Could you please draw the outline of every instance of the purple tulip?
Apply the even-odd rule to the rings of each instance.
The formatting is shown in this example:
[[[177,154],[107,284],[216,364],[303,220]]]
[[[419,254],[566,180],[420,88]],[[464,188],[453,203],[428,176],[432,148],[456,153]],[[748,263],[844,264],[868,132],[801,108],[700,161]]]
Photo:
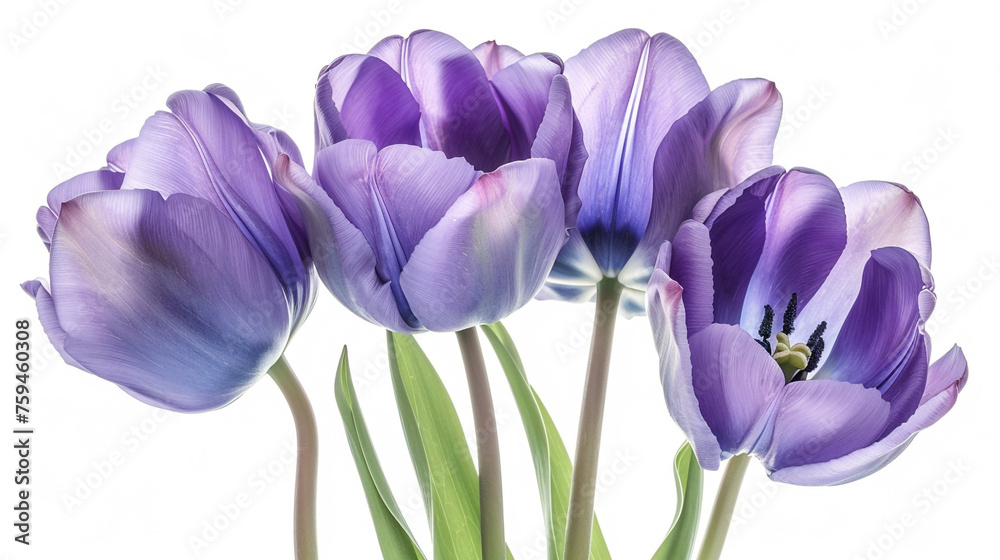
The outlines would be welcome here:
[[[40,280],[25,282],[22,287],[36,299],[40,320],[51,341],[67,363],[115,383],[140,400],[159,407],[184,412],[204,411],[227,405],[261,377],[280,356],[292,332],[307,315],[314,300],[314,281],[296,204],[274,185],[269,169],[280,154],[301,161],[298,149],[282,131],[248,122],[239,99],[230,89],[216,85],[201,91],[184,91],[172,95],[166,103],[172,112],[158,112],[146,121],[138,137],[114,148],[108,155],[108,167],[82,174],[54,187],[37,216],[40,234],[50,251],[50,287]]]
[[[441,32],[422,30],[405,37],[391,36],[376,44],[367,55],[343,55],[321,71],[316,87],[316,151],[350,138],[372,141],[378,150],[397,144],[420,146],[443,152],[449,157],[463,157],[478,170],[490,172],[504,164],[531,158],[547,158],[555,161],[566,204],[566,227],[573,225],[580,205],[576,190],[585,155],[579,123],[573,113],[569,86],[562,72],[562,61],[555,55],[542,53],[525,56],[512,47],[486,42],[471,50],[455,39]]]
[[[532,159],[506,164],[489,174],[478,171],[462,158],[448,158],[437,150],[398,144],[378,150],[374,142],[346,139],[318,152],[313,177],[289,158],[279,158],[277,169],[281,184],[300,199],[314,261],[325,285],[348,308],[365,319],[396,332],[451,331],[496,322],[531,300],[541,287],[565,238],[564,205],[555,164],[549,159]]]
[[[957,346],[929,365],[930,341],[923,328],[934,306],[928,223],[917,197],[900,185],[863,181],[838,190],[828,178],[811,170],[770,168],[755,175],[733,190],[706,198],[661,251],[648,288],[648,308],[660,354],[664,390],[669,410],[689,438],[703,467],[715,470],[723,459],[742,453],[758,456],[774,480],[803,485],[828,485],[852,481],[876,472],[900,454],[918,431],[936,422],[953,406],[968,377],[965,356]]]
[[[780,122],[781,99],[773,83],[759,79],[734,81],[711,91],[694,58],[680,42],[665,34],[650,35],[631,28],[601,39],[566,62],[565,73],[573,93],[573,104],[583,130],[584,143],[589,156],[583,168],[578,193],[582,201],[577,226],[559,257],[543,298],[588,301],[594,296],[596,284],[604,277],[617,278],[626,288],[625,311],[636,312],[643,308],[642,296],[661,242],[669,240],[699,199],[711,192],[733,186],[771,163],[772,145]]]

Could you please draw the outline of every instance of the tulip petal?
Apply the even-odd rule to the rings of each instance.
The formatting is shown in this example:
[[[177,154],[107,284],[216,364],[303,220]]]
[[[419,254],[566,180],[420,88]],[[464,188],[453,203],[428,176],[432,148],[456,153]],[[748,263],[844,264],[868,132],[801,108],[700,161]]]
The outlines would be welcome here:
[[[669,277],[665,271],[671,267],[670,244],[665,242],[647,287],[647,307],[660,362],[660,375],[668,410],[690,441],[702,468],[717,470],[723,453],[719,442],[702,415],[692,379],[691,352],[689,348],[682,288],[680,284]]]
[[[584,202],[579,218],[579,225],[584,238],[605,274],[614,277],[629,259],[649,223],[652,200],[653,162],[656,151],[671,125],[710,92],[708,85],[693,57],[678,40],[663,34],[650,36],[639,30],[632,29],[619,32],[600,40],[567,61],[565,72],[574,93],[574,105],[585,133],[584,142],[590,155],[581,179],[580,196]]]
[[[308,276],[272,180],[253,131],[239,113],[234,112],[231,101],[200,91],[182,91],[172,95],[167,102],[173,113],[159,112],[146,121],[134,145],[122,189],[153,189],[167,196],[178,193],[189,194],[208,201],[232,218],[272,264],[283,281],[289,294],[304,305],[308,298],[304,294],[309,293]]]
[[[553,266],[544,289],[539,293],[538,298],[542,300],[559,300],[571,302],[582,302],[591,301],[596,294],[596,285],[603,278],[603,274],[582,238],[578,229],[572,228],[567,231],[566,240]]]
[[[427,329],[437,331],[454,331],[499,320],[523,305],[537,294],[550,270],[564,239],[564,208],[554,164],[548,159],[533,159],[508,164],[479,178],[466,193],[459,197],[438,224],[429,230],[414,250],[400,277],[401,284],[414,314]]]
[[[712,250],[709,231],[703,224],[690,220],[682,224],[671,246],[669,275],[684,287],[684,303],[687,331],[691,336],[713,323],[713,303],[714,295]]]
[[[890,412],[890,406],[876,389],[833,380],[811,380],[790,383],[785,388],[769,422],[772,426],[770,436],[766,435],[755,451],[770,472],[797,466],[823,462],[842,457],[872,444],[882,432]]]
[[[288,339],[292,315],[281,286],[268,262],[246,241],[238,227],[205,201],[180,194],[165,200],[157,193],[146,189],[86,194],[65,203],[53,240],[50,268],[53,289],[51,295],[59,326],[65,331],[63,350],[87,370],[162,408],[190,412],[214,409],[231,402],[260,377],[279,357]]]
[[[405,144],[420,145],[420,108],[401,77],[384,61],[373,56],[347,55],[336,60],[322,71],[316,84],[316,151],[348,138],[364,139],[373,142],[380,149],[393,144]]]
[[[380,278],[376,271],[377,258],[363,231],[353,224],[345,214],[303,168],[292,162],[286,157],[279,157],[275,172],[279,185],[296,197],[307,229],[311,253],[321,280],[340,302],[357,315],[373,323],[396,332],[411,333],[419,331],[407,325],[402,317],[389,283]],[[324,157],[324,152],[332,147],[317,153],[317,161]],[[374,146],[367,142],[359,141],[370,146],[374,153]]]
[[[579,181],[587,155],[584,145],[582,128],[573,110],[568,81],[561,75],[557,75],[552,80],[544,116],[539,126],[531,148],[530,157],[551,159],[556,163],[557,173],[562,179],[562,190],[566,208],[566,216],[565,225],[567,229],[576,228],[578,215],[582,204],[578,194]]]
[[[672,125],[656,152],[653,174],[653,195],[649,224],[635,252],[623,270],[621,275],[636,275],[641,285],[648,275],[660,243],[671,240],[682,222],[690,217],[694,206],[705,196],[712,192],[735,187],[754,173],[770,165],[774,140],[780,122],[782,105],[780,95],[772,82],[756,79],[731,82],[714,90]]]
[[[883,182],[865,182],[853,184],[841,190],[847,218],[848,242],[839,260],[810,304],[801,308],[798,321],[805,325],[814,325],[825,320],[828,324],[825,336],[828,349],[836,342],[850,308],[846,303],[856,299],[861,288],[863,272],[873,250],[885,247],[899,247],[910,251],[923,267],[930,267],[930,240],[927,219],[916,196],[902,186]]]
[[[715,322],[723,324],[740,324],[746,293],[766,242],[766,210],[764,201],[781,175],[771,173],[767,174],[761,173],[749,179],[742,185],[719,199],[719,206],[725,209],[715,215],[710,215],[706,224],[709,228],[711,240],[714,284],[714,308]],[[756,333],[758,329],[754,328],[749,331]],[[763,315],[763,307],[758,311]]]
[[[748,334],[737,326],[713,324],[689,338],[691,355],[693,387],[699,403],[701,414],[717,438],[723,454],[722,458],[748,451],[758,439],[769,409],[786,383],[778,363]]]
[[[439,32],[425,30],[415,32],[407,38],[389,38],[376,45],[368,54],[381,58],[398,72],[421,108],[421,146],[446,153],[450,157],[465,157],[476,169],[487,171],[495,169],[505,161],[510,147],[510,140],[484,68],[473,53],[453,37]]]
[[[124,178],[123,174],[106,169],[88,172],[75,176],[59,184],[50,191],[46,200],[47,206],[39,208],[36,216],[39,233],[46,245],[50,244],[62,204],[76,197],[89,192],[115,190],[120,189]]]
[[[928,376],[928,389],[918,409],[906,422],[875,443],[844,456],[827,461],[779,469],[769,475],[774,481],[810,486],[843,484],[868,476],[884,467],[902,453],[918,432],[933,424],[947,413],[954,405],[967,379],[968,371],[967,364],[961,349],[955,347],[931,366]],[[814,383],[810,381],[802,384]]]
[[[35,300],[40,322],[45,333],[54,347],[66,363],[83,370],[87,371],[85,367],[80,364],[72,356],[65,352],[66,333],[59,322],[54,303],[46,285],[39,279],[22,283],[21,288]]]
[[[910,253],[896,246],[874,250],[863,272],[860,291],[843,324],[840,336],[832,343],[828,341],[829,354],[814,377],[834,379],[871,387],[883,387],[911,349],[918,331],[919,311],[919,296],[924,286],[919,263]]]
[[[753,330],[760,324],[761,313],[765,305],[771,305],[780,315],[795,292],[800,308],[805,307],[819,289],[842,253],[847,242],[847,230],[844,204],[837,188],[826,176],[810,170],[792,169],[781,178],[768,200],[766,238],[759,262],[747,290],[741,322],[744,329]],[[795,322],[803,328],[812,330],[818,323]]]
[[[554,78],[561,73],[562,67],[543,54],[535,54],[524,58],[498,72],[491,80],[493,90],[501,107],[510,139],[510,150],[508,158],[512,161],[526,159],[532,157],[532,146],[546,113]],[[572,117],[567,115],[567,122],[572,128]],[[568,100],[568,83],[566,96]],[[568,143],[569,134],[565,138]]]
[[[479,45],[472,49],[473,54],[478,58],[485,71],[488,79],[492,80],[498,72],[524,58],[523,54],[515,48],[505,45],[500,45],[493,41],[488,41]]]

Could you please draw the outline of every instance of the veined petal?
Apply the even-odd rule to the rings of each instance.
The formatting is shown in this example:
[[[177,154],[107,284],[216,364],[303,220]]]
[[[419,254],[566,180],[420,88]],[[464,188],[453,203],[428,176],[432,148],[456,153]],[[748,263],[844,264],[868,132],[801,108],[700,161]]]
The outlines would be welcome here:
[[[393,144],[420,144],[420,108],[401,77],[384,61],[376,57],[361,55],[348,55],[337,59],[321,72],[316,87],[316,143],[317,151],[347,138],[364,139],[373,142],[379,150]]]
[[[596,285],[604,277],[600,269],[582,238],[578,229],[572,228],[566,232],[565,242],[552,268],[544,289],[539,293],[538,298],[544,300],[560,300],[572,302],[582,302],[591,301],[596,294]]]
[[[63,350],[85,369],[160,407],[188,412],[216,409],[238,397],[274,363],[286,345],[293,317],[281,285],[270,265],[249,243],[231,220],[203,200],[179,194],[165,200],[153,190],[129,190],[86,194],[65,203],[53,240],[50,266],[53,309],[64,334]]]
[[[918,432],[933,424],[947,413],[954,405],[967,379],[968,369],[964,356],[959,348],[955,347],[946,355],[931,365],[928,377],[928,389],[919,407],[907,421],[876,442],[844,456],[827,461],[778,469],[770,475],[773,480],[800,485],[831,485],[847,483],[868,476],[884,467],[902,453]]]
[[[574,93],[574,104],[584,132],[584,141],[590,156],[583,170],[579,192],[584,204],[579,217],[580,231],[606,276],[615,276],[627,262],[647,227],[652,202],[653,162],[656,150],[672,124],[709,93],[707,82],[690,53],[679,41],[662,33],[651,37],[642,31],[633,29],[622,31],[600,40],[566,62],[565,74]]]
[[[411,327],[404,321],[388,282],[379,277],[375,249],[370,245],[363,232],[348,219],[344,213],[306,171],[286,157],[279,157],[275,172],[280,186],[296,197],[309,235],[310,249],[321,280],[340,302],[357,315],[373,323],[396,332],[412,333],[420,330]]]
[[[863,271],[860,291],[843,324],[840,335],[835,342],[827,342],[829,350],[827,359],[821,363],[815,377],[841,380],[869,387],[881,387],[884,392],[891,375],[909,352],[918,333],[919,311],[919,297],[924,286],[919,263],[910,253],[896,246],[874,250]]]
[[[545,112],[532,145],[530,157],[551,159],[555,162],[558,174],[561,179],[563,197],[566,207],[566,216],[565,225],[567,229],[576,229],[578,215],[582,204],[578,192],[580,177],[587,155],[584,145],[582,128],[573,110],[568,81],[561,75],[557,75],[552,80]]]
[[[760,314],[765,305],[770,305],[780,313],[788,303],[793,293],[797,294],[798,306],[805,307],[817,292],[841,255],[847,242],[847,232],[844,204],[837,188],[826,176],[810,170],[792,169],[781,178],[767,202],[766,238],[761,256],[748,288],[741,321],[744,330],[755,330],[760,323]],[[819,323],[802,323],[795,323],[811,329]]]
[[[890,412],[890,406],[876,389],[833,380],[812,380],[787,384],[773,414],[771,437],[765,436],[766,446],[762,445],[755,451],[770,472],[808,464],[824,462],[842,457],[872,444],[882,432]]]
[[[473,54],[478,58],[485,71],[488,79],[492,79],[498,72],[524,58],[524,55],[519,51],[511,46],[498,44],[494,41],[488,41],[479,45],[472,49]]]
[[[754,173],[771,164],[774,139],[780,122],[782,105],[780,95],[772,82],[758,80],[738,80],[717,88],[672,125],[656,151],[653,174],[652,204],[649,224],[637,248],[620,276],[637,276],[640,280],[649,274],[659,245],[666,240],[671,240],[682,222],[691,217],[694,206],[705,196],[712,192],[735,187]]]
[[[810,304],[801,308],[798,320],[807,325],[814,325],[825,320],[829,324],[825,336],[828,349],[835,343],[850,309],[845,303],[856,300],[862,284],[863,272],[873,250],[885,247],[899,247],[910,252],[923,267],[930,267],[930,239],[927,219],[916,196],[900,185],[881,182],[865,182],[853,184],[841,189],[847,220],[847,244],[839,260]]]
[[[723,454],[717,438],[702,415],[699,401],[695,393],[692,375],[691,352],[689,346],[682,286],[667,275],[666,270],[671,267],[670,244],[665,242],[647,287],[647,310],[660,360],[660,375],[668,410],[691,442],[702,468],[717,470]]]
[[[702,416],[718,439],[724,458],[750,450],[758,439],[773,402],[785,385],[785,379],[776,361],[748,334],[735,325],[712,324],[689,338],[691,354],[693,387],[699,403]]]
[[[702,224],[692,220],[682,223],[671,246],[671,254],[669,275],[684,287],[684,302],[687,332],[692,335],[702,330],[713,323],[713,301],[714,297],[712,249],[709,230]]]
[[[452,331],[500,320],[529,301],[541,288],[563,243],[564,235],[564,207],[554,164],[548,159],[531,159],[504,165],[496,171],[481,176],[469,190],[459,197],[437,225],[431,228],[416,247],[401,274],[400,281],[414,314],[427,329],[437,331]]]
[[[543,54],[535,54],[523,58],[496,73],[491,80],[492,87],[502,110],[510,140],[509,160],[514,161],[530,158],[532,154],[532,147],[547,109],[554,78],[562,72],[562,66]],[[572,115],[566,120],[572,128]]]
[[[389,38],[376,45],[369,54],[385,60],[400,75],[418,103],[422,113],[420,130],[422,146],[445,153],[450,157],[465,157],[477,170],[488,171],[495,169],[505,161],[510,147],[510,141],[485,70],[476,55],[453,37],[435,31],[421,30],[405,38]]]
[[[36,216],[39,234],[48,247],[51,243],[52,237],[59,215],[62,204],[76,197],[86,193],[98,191],[117,190],[121,187],[124,175],[108,169],[103,169],[95,171],[88,172],[75,176],[59,184],[50,191],[46,200],[47,206],[39,208]]]

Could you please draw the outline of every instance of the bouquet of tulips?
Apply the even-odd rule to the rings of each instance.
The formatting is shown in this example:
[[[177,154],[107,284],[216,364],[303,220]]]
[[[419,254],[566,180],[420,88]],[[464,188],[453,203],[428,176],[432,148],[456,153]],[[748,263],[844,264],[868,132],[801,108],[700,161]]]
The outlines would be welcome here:
[[[687,436],[674,461],[678,504],[655,560],[719,559],[744,473],[755,455],[774,481],[799,485],[838,485],[871,475],[899,456],[915,435],[950,411],[967,379],[965,355],[956,346],[933,361],[925,325],[934,307],[929,228],[918,197],[901,185],[875,180],[839,187],[819,171],[770,165],[783,104],[773,82],[742,78],[711,89],[691,53],[673,37],[630,29],[605,37],[565,61],[553,53],[526,54],[491,41],[472,48],[434,30],[385,38],[367,53],[342,56],[321,70],[315,88],[315,156],[311,172],[292,138],[280,130],[254,123],[235,92],[221,84],[173,94],[137,135],[109,151],[106,166],[55,185],[37,216],[38,230],[49,253],[49,279],[24,282],[48,337],[67,363],[114,383],[150,406],[191,413],[223,408],[269,374],[290,404],[299,439],[294,522],[296,559],[318,559],[316,535],[317,428],[311,405],[283,353],[308,318],[321,284],[358,317],[386,328],[394,395],[434,539],[429,548],[413,538],[378,461],[355,391],[346,347],[337,368],[336,399],[384,558],[506,560],[501,455],[482,341],[496,354],[512,391],[534,461],[550,560],[611,558],[593,511],[604,406],[616,317],[646,315],[660,359],[659,375],[668,412]],[[536,298],[597,304],[577,440],[572,455],[531,383],[529,372],[502,320]],[[455,332],[466,373],[475,421],[475,462],[451,398],[414,336],[424,331]],[[708,524],[698,540],[703,472],[726,467]]]

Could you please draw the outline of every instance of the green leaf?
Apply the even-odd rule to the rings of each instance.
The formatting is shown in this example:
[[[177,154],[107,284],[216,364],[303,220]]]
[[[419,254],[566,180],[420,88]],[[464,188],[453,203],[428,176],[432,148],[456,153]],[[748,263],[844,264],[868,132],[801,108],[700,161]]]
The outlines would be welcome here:
[[[413,337],[389,332],[387,336],[393,384],[400,416],[411,457],[422,492],[433,539],[435,560],[466,560],[482,558],[478,477],[459,418],[448,393],[435,370]]]
[[[547,529],[548,555],[549,560],[563,560],[565,532],[572,473],[572,465],[569,455],[553,421],[537,394],[528,382],[522,362],[508,331],[499,322],[491,325],[483,325],[482,328],[494,349],[504,370],[516,401],[534,461],[536,474]],[[592,536],[590,560],[610,560],[610,553],[595,515]]]
[[[335,382],[335,396],[346,430],[349,444],[364,490],[383,557],[392,560],[424,560],[425,558],[405,521],[392,494],[379,462],[363,417],[354,387],[349,366],[347,350],[345,346],[338,366]]]
[[[676,455],[674,461],[674,472],[677,495],[677,508],[673,522],[664,541],[653,556],[651,560],[688,560],[693,550],[700,513],[703,488],[703,472],[689,443],[685,442]]]

